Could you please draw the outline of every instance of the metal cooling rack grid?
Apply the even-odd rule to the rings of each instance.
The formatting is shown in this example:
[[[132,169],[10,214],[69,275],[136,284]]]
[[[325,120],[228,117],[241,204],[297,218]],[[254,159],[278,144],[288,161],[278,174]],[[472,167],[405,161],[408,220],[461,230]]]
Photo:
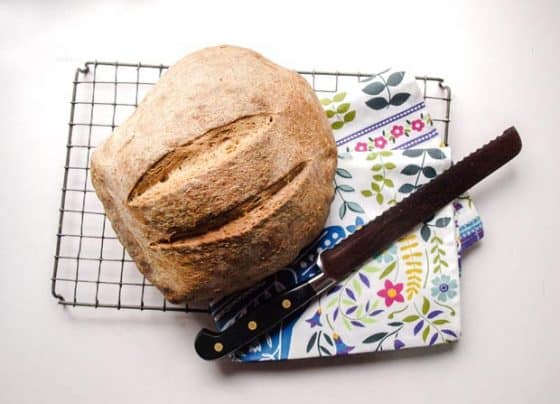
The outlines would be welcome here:
[[[86,62],[85,67],[77,69],[74,76],[67,144],[57,238],[51,289],[53,295],[61,305],[126,309],[193,312],[207,312],[209,308],[184,305],[176,305],[166,302],[159,291],[142,276],[118,240],[92,187],[89,174],[89,161],[92,150],[111,134],[114,129],[130,115],[147,92],[168,68],[164,65],[153,65],[138,63],[100,62]],[[434,123],[447,142],[450,112],[451,91],[442,78],[426,77],[417,77]],[[355,73],[300,71],[318,93],[332,93],[348,84],[363,80],[371,74]]]

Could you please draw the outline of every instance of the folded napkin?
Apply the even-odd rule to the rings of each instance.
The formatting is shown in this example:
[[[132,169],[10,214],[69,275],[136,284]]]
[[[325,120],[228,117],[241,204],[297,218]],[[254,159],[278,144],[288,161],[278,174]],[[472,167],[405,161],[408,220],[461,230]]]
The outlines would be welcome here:
[[[369,149],[407,149],[422,144],[422,147],[431,146],[440,146],[442,142],[427,110],[422,93],[414,77],[402,71],[387,71],[377,74],[349,89],[335,94],[331,97],[321,99],[335,136],[337,147],[350,151],[363,152]]]
[[[430,220],[418,226],[381,254],[367,262],[357,271],[289,320],[285,321],[261,339],[233,355],[234,359],[240,361],[277,360],[338,355],[425,346],[454,341],[460,337],[460,319],[459,268],[461,252],[483,237],[482,225],[471,200],[466,195],[440,211]],[[441,147],[442,141],[432,122],[414,77],[401,71],[388,70],[321,101],[332,126],[339,152],[335,183],[335,196],[324,231],[290,266],[243,292],[212,303],[211,311],[218,329],[224,329],[270,297],[309,279],[319,272],[314,262],[321,251],[332,247],[347,236],[447,168],[451,162],[449,148]]]

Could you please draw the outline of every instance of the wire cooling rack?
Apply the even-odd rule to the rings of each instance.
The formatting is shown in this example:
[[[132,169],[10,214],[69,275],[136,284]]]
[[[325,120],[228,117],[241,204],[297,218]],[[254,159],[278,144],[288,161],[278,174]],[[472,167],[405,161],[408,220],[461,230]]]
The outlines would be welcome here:
[[[89,172],[89,161],[92,150],[111,134],[115,128],[131,114],[147,92],[169,67],[161,65],[93,61],[85,63],[84,67],[77,69],[74,76],[66,154],[51,291],[60,305],[126,309],[197,312],[207,312],[209,308],[170,304],[164,300],[160,292],[143,277],[117,238],[92,187]],[[440,77],[417,77],[433,121],[447,143],[450,118],[451,90]],[[336,92],[346,85],[365,79],[372,74],[310,71],[300,71],[303,76],[319,94]]]

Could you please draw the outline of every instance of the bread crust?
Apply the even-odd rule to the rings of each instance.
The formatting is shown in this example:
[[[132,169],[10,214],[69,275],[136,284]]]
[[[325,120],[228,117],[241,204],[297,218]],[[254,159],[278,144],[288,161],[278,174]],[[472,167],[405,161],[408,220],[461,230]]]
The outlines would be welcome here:
[[[336,165],[336,148],[329,124],[314,92],[305,80],[296,73],[276,65],[251,50],[229,46],[221,46],[201,50],[185,57],[168,70],[146,96],[137,109],[91,156],[92,182],[117,235],[140,270],[172,302],[194,302],[218,297],[247,287],[290,263],[302,248],[316,237],[325,222],[333,192],[332,182]]]

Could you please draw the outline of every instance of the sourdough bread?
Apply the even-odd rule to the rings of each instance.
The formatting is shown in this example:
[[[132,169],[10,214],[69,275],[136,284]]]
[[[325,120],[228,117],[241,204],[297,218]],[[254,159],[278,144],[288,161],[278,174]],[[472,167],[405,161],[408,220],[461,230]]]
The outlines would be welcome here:
[[[306,81],[296,73],[274,64],[251,50],[229,46],[221,46],[201,50],[185,57],[168,70],[131,115],[93,154],[91,161],[92,182],[117,235],[140,270],[171,302],[198,301],[216,297],[247,287],[288,264],[320,231],[326,219],[333,194],[332,182],[336,163],[336,148],[328,122],[315,94]]]

